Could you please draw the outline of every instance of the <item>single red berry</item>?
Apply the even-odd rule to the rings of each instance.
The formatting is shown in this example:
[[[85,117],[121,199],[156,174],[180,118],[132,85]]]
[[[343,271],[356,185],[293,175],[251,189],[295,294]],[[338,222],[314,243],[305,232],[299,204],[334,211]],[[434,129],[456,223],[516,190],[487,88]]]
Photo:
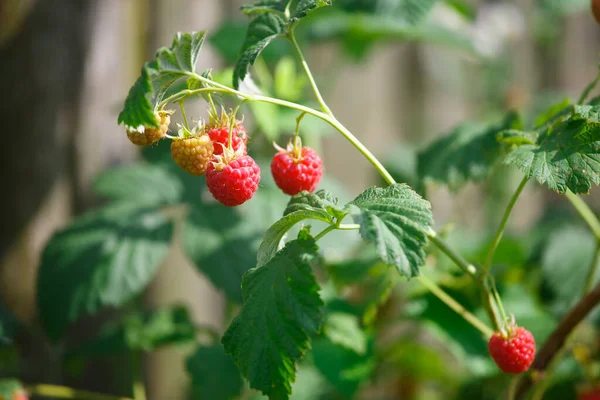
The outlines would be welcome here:
[[[193,175],[200,176],[205,173],[209,166],[213,156],[213,144],[208,135],[204,134],[199,134],[201,135],[186,138],[174,139],[171,145],[171,154],[174,162],[187,172]]]
[[[490,339],[488,345],[488,349],[491,356],[499,367],[504,373],[517,374],[527,371],[535,359],[536,345],[533,335],[527,330],[521,327],[517,327],[513,326],[507,335],[499,332],[494,333]]]
[[[224,126],[220,127],[216,126],[208,129],[208,134],[214,145],[213,152],[215,155],[219,155],[223,154],[223,149],[228,146],[229,126]],[[245,154],[246,148],[247,137],[243,125],[235,123],[232,132],[232,149],[235,151],[242,149]]]
[[[159,127],[146,127],[142,126],[136,127],[126,127],[126,132],[129,140],[134,144],[140,146],[148,146],[156,142],[165,137],[169,127],[170,121],[170,115],[173,112],[162,110],[154,114]]]
[[[581,392],[578,396],[578,400],[600,400],[600,387],[596,387]]]
[[[309,147],[302,147],[301,142],[298,137],[293,145],[291,142],[286,150],[278,147],[279,151],[274,157],[271,164],[271,171],[276,184],[285,193],[292,196],[304,191],[313,192],[316,188],[323,174],[322,167],[322,162],[316,151]]]
[[[600,23],[600,0],[592,0],[591,3],[591,7],[592,13],[598,23]]]
[[[241,149],[234,153],[226,149],[222,156],[216,155],[216,160],[210,164],[206,173],[206,182],[209,190],[215,199],[224,205],[230,207],[240,205],[252,198],[258,187],[260,180],[260,168],[250,156],[242,154]]]

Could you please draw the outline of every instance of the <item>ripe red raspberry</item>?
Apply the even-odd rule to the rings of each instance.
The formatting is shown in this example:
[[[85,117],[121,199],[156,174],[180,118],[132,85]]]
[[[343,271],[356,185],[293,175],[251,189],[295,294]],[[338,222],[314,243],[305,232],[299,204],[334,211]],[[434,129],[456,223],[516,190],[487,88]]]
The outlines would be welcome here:
[[[521,327],[514,326],[509,329],[509,333],[505,336],[499,332],[494,333],[490,339],[488,345],[488,349],[490,354],[498,366],[504,373],[517,374],[527,371],[535,359],[536,345],[533,335],[527,330]]]
[[[213,155],[213,144],[208,135],[204,134],[199,134],[201,135],[185,138],[173,139],[171,146],[171,154],[174,162],[187,172],[193,175],[200,176],[204,174],[208,168]]]
[[[206,173],[206,182],[210,192],[214,198],[224,205],[230,207],[236,206],[241,204],[252,198],[258,187],[260,180],[260,168],[250,156],[243,154],[240,149],[236,152],[231,152],[227,148],[222,156],[216,156],[217,161],[213,161],[210,165]]]
[[[279,152],[274,157],[271,164],[271,172],[278,187],[285,193],[292,196],[297,194],[304,190],[311,192],[315,190],[322,176],[322,162],[315,150],[308,147],[303,147],[298,137],[295,144],[289,143],[287,151],[277,146]]]
[[[148,146],[165,137],[169,127],[170,121],[170,115],[172,111],[161,110],[155,114],[156,119],[160,126],[158,127],[146,127],[142,126],[136,127],[127,127],[126,130],[129,140],[134,144],[140,146]]]
[[[223,148],[228,146],[229,126],[217,126],[209,128],[208,134],[214,145],[213,151],[215,155],[219,155],[223,154]],[[246,145],[247,139],[244,127],[241,124],[235,123],[232,132],[232,149],[235,151],[242,149],[245,154],[246,151]]]

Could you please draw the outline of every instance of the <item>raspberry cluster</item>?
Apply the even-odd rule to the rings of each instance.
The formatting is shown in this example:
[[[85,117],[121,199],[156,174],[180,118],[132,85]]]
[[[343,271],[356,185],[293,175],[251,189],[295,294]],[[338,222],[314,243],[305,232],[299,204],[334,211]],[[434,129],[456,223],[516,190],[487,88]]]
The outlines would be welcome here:
[[[206,184],[213,197],[223,205],[231,207],[243,204],[254,196],[260,182],[260,169],[252,157],[247,154],[247,136],[242,122],[235,119],[234,115],[223,112],[218,116],[212,112],[209,124],[199,123],[190,130],[186,127],[179,125],[178,136],[172,138],[171,155],[175,163],[187,173],[197,176],[206,175]],[[271,163],[271,171],[276,184],[286,194],[292,196],[304,191],[313,192],[319,183],[323,173],[321,160],[316,151],[308,147],[303,147],[300,138],[296,136],[285,149],[275,146],[278,150]],[[155,114],[159,128],[138,127],[134,129],[127,127],[127,134],[132,143],[142,146],[148,146],[167,136],[172,111],[161,110]]]

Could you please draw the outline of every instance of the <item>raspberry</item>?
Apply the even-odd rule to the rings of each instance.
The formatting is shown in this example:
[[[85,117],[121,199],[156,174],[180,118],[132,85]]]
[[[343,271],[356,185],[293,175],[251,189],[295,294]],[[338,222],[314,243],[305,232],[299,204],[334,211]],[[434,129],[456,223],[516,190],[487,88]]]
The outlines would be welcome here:
[[[174,162],[187,172],[193,175],[200,176],[204,174],[208,168],[213,155],[213,144],[208,135],[202,133],[201,135],[185,138],[173,139],[171,146],[171,154]]]
[[[304,191],[313,192],[316,188],[322,176],[322,162],[315,150],[308,147],[302,147],[301,142],[297,137],[295,144],[289,143],[287,150],[278,147],[279,153],[274,156],[271,165],[271,172],[278,187],[285,193],[292,196]]]
[[[214,145],[214,154],[219,155],[223,154],[223,148],[228,146],[229,126],[224,126],[222,127],[213,127],[208,130],[208,134]],[[235,123],[232,132],[232,147],[234,151],[241,149],[245,153],[247,139],[245,131],[241,124]]]
[[[141,126],[136,128],[134,127],[127,127],[126,131],[129,139],[133,144],[140,146],[147,146],[152,144],[163,138],[166,134],[168,130],[170,122],[170,115],[172,111],[161,110],[155,114],[156,119],[159,123],[160,127],[147,127]]]
[[[227,114],[223,109],[220,116],[210,112],[210,123],[208,127],[208,134],[214,145],[214,154],[219,155],[223,154],[223,149],[228,146],[229,133],[232,120],[235,117],[231,114]],[[233,124],[232,133],[232,149],[236,152],[241,149],[243,153],[245,153],[247,140],[246,132],[241,121],[236,120]]]
[[[260,168],[251,157],[242,153],[241,149],[236,152],[225,149],[224,155],[215,157],[217,161],[211,163],[206,173],[206,182],[210,192],[214,198],[224,205],[230,207],[236,206],[241,204],[252,198],[258,187],[260,180]]]
[[[536,345],[533,335],[527,330],[521,327],[512,326],[506,336],[499,332],[494,333],[490,339],[488,345],[488,349],[490,354],[498,366],[504,373],[517,374],[527,371],[533,362],[535,357]]]

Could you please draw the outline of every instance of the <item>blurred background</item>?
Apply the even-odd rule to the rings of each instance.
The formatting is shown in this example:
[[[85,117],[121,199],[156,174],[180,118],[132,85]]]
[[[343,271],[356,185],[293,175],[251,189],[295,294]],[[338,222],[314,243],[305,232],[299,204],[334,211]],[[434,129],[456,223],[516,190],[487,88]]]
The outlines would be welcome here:
[[[238,10],[242,2],[231,0],[0,0],[0,117],[5,133],[0,159],[4,180],[0,249],[0,301],[20,324],[39,326],[35,291],[40,255],[50,236],[74,217],[105,202],[93,189],[96,178],[107,169],[133,163],[141,156],[116,122],[121,106],[143,63],[153,58],[156,48],[169,45],[177,31],[208,30],[209,39],[201,55],[198,70],[211,67],[218,79],[226,83],[245,34],[248,19]],[[400,180],[416,185],[416,151],[464,120],[488,120],[511,108],[539,110],[567,96],[573,100],[597,73],[600,50],[600,27],[589,13],[589,0],[440,1],[420,25],[379,24],[353,16],[376,13],[370,1],[336,1],[335,10],[319,13],[302,25],[301,36],[306,55],[327,100],[337,117],[377,155],[382,157]],[[223,294],[198,272],[176,242],[144,295],[143,303],[149,307],[185,303],[194,322],[222,330],[232,314]],[[17,335],[18,355],[4,352],[0,373],[32,381],[62,382],[105,392],[124,390],[118,372],[122,362],[95,360],[93,369],[72,363],[63,369],[52,367],[54,354],[42,340]],[[510,169],[500,172],[481,185],[469,184],[454,193],[443,187],[431,187],[428,192],[438,227],[450,223],[476,231],[498,220],[498,207],[503,207],[522,175]],[[316,121],[310,121],[304,140],[323,154],[328,186],[339,188],[342,198],[351,198],[368,186],[380,183],[375,170],[341,137]],[[190,383],[185,364],[190,348],[161,349],[145,357],[144,370],[149,399],[183,399]],[[257,64],[252,77],[272,94],[299,101],[309,100],[306,84],[287,46],[272,47]],[[250,131],[267,138],[254,140],[258,153],[273,139],[284,145],[294,128],[294,115],[278,109],[258,106],[245,110]],[[532,183],[519,202],[512,221],[517,232],[536,224],[548,205],[560,205],[562,200]],[[196,119],[206,115],[206,105],[200,101],[187,114]],[[75,336],[96,330],[98,320],[78,325]],[[588,200],[598,205],[597,190]]]

